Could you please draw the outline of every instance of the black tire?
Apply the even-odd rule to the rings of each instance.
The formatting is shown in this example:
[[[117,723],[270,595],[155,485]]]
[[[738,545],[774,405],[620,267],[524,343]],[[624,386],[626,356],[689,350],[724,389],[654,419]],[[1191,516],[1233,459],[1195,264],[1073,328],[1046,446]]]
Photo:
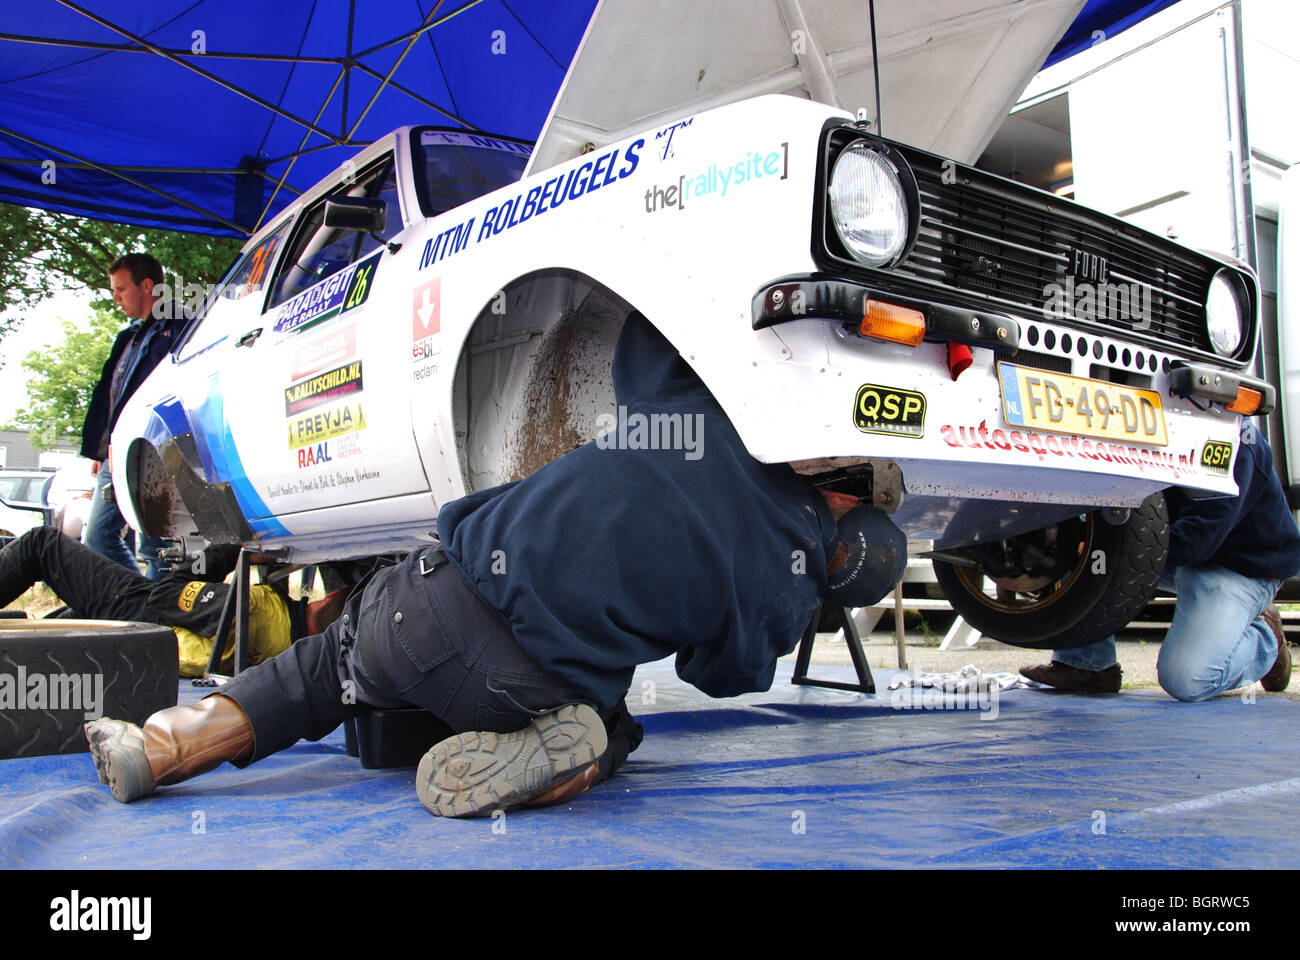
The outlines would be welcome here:
[[[4,620],[0,620],[0,759],[84,752],[89,749],[82,729],[89,713],[139,723],[156,711],[176,704],[178,693],[178,651],[175,633],[166,626],[114,621],[74,620]],[[89,690],[69,679],[73,676],[91,676]],[[31,684],[36,677],[44,678],[36,687]],[[40,704],[30,702],[40,696]]]
[[[933,559],[932,566],[946,599],[966,622],[987,636],[1012,645],[1036,649],[1067,649],[1086,645],[1109,636],[1132,621],[1154,596],[1168,551],[1168,520],[1163,494],[1155,494],[1131,512],[1124,524],[1111,524],[1095,512],[1057,526],[1060,531],[1072,531],[1073,562],[1054,581],[1032,592],[1016,593],[999,587],[994,597],[985,592],[986,575],[981,570]]]
[[[0,619],[26,619],[26,612],[22,610],[0,610]]]

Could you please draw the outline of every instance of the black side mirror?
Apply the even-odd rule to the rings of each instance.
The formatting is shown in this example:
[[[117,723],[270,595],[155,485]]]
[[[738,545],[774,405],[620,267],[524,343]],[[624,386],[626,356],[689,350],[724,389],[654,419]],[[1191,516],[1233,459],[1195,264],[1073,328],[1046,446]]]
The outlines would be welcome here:
[[[383,199],[352,197],[341,195],[333,195],[325,197],[324,225],[333,228],[364,231],[379,243],[387,247],[391,254],[401,249],[401,244],[385,240],[382,235],[387,223],[387,203]]]
[[[387,221],[387,205],[384,199],[351,197],[339,195],[325,197],[324,225],[328,227],[363,231],[369,233],[380,233],[385,229]]]

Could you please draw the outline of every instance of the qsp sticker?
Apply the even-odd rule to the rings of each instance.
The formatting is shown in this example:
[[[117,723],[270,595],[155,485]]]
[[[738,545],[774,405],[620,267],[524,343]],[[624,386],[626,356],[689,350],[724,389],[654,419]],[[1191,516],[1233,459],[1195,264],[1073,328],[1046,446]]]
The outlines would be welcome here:
[[[178,598],[178,608],[184,612],[192,612],[195,601],[202,590],[207,584],[202,581],[193,581],[187,583],[181,592]]]
[[[1211,440],[1206,442],[1201,452],[1200,465],[1207,472],[1225,475],[1228,473],[1232,458],[1233,445],[1229,442]]]
[[[854,404],[853,417],[858,431],[916,438],[923,437],[926,402],[924,395],[918,392],[871,384],[864,384],[858,389]]]

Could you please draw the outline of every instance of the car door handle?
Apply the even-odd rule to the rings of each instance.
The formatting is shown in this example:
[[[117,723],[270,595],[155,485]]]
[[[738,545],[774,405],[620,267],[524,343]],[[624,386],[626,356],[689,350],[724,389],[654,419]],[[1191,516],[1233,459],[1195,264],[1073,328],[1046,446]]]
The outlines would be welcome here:
[[[248,332],[238,339],[236,347],[251,346],[255,341],[263,332],[262,328],[256,328]]]

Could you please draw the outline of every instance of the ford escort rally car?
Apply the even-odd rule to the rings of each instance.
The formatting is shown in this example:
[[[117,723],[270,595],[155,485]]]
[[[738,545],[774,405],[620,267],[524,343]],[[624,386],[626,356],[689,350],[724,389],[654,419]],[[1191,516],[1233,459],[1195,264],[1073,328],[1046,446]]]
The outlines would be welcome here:
[[[707,457],[708,442],[683,423],[631,424],[614,403],[609,362],[623,318],[638,310],[670,340],[711,389],[756,459],[790,464],[824,488],[870,498],[912,538],[934,540],[938,579],[954,607],[982,632],[1025,646],[1063,646],[1091,641],[1129,620],[1153,593],[1167,543],[1162,487],[1229,496],[1239,416],[1268,410],[1274,389],[1244,372],[1256,349],[1257,280],[1246,266],[1183,247],[1075,203],[876,135],[851,114],[806,99],[768,95],[692,115],[523,176],[530,144],[429,127],[403,128],[361,152],[256,234],[182,342],[134,397],[113,432],[114,475],[126,479],[117,499],[131,524],[149,535],[255,546],[259,552],[302,563],[404,550],[428,539],[440,506],[470,491],[520,478],[584,442],[660,444]]]

